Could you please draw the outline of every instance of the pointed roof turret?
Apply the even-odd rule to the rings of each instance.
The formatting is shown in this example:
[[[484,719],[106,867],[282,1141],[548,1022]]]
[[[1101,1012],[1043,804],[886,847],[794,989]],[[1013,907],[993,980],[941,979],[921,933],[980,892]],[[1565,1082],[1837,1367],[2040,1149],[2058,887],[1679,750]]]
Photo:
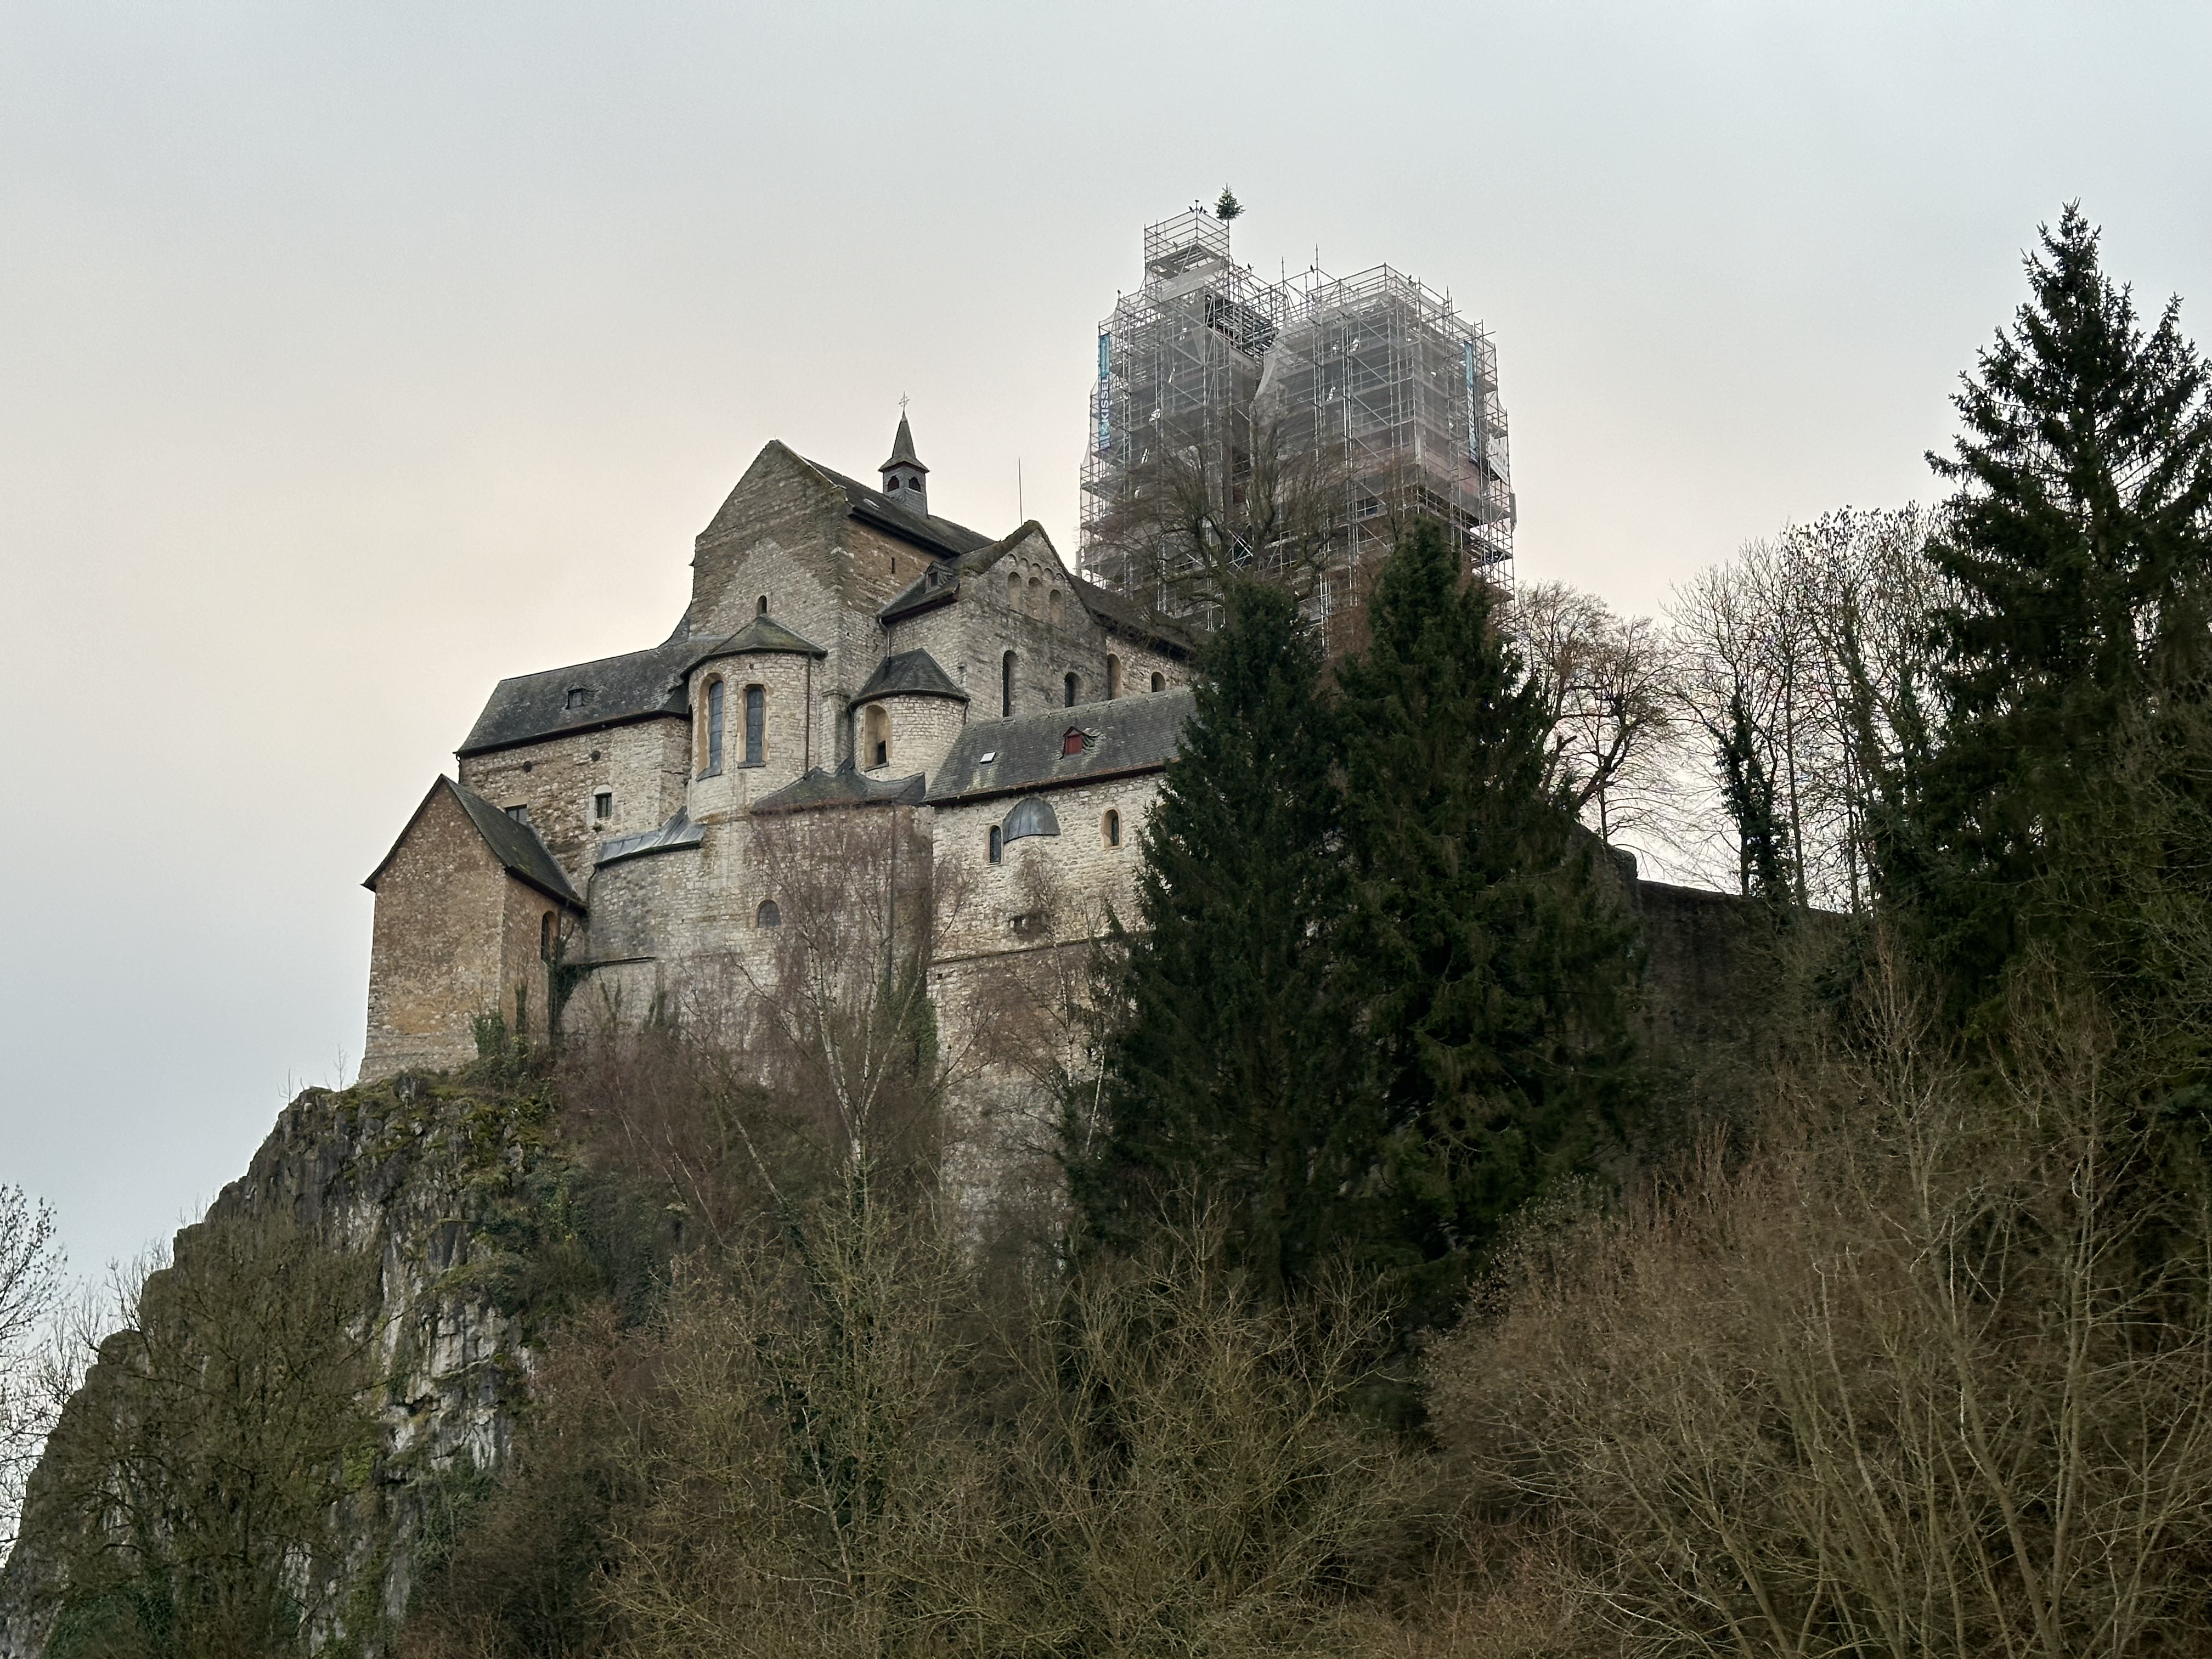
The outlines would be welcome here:
[[[896,467],[907,467],[925,474],[928,470],[925,465],[920,462],[915,453],[908,418],[902,410],[897,427],[892,453],[878,470],[887,473]]]

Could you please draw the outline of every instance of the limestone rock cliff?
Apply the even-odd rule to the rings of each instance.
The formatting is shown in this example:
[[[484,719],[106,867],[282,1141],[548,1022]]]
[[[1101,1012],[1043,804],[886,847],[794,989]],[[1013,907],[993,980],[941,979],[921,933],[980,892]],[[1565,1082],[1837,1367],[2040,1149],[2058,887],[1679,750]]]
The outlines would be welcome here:
[[[374,1304],[361,1311],[374,1337],[380,1448],[349,1480],[340,1513],[343,1559],[315,1566],[336,1592],[319,1640],[368,1656],[384,1650],[424,1568],[441,1551],[458,1515],[489,1485],[511,1450],[514,1413],[532,1362],[526,1310],[534,1249],[572,1167],[546,1138],[551,1103],[517,1065],[489,1061],[447,1078],[404,1075],[341,1092],[310,1089],[285,1109],[244,1176],[224,1188],[204,1222],[178,1235],[177,1259],[188,1259],[194,1234],[223,1218],[283,1216],[336,1249],[368,1251],[376,1261]],[[61,1593],[51,1546],[57,1499],[53,1471],[43,1467],[33,1481],[20,1544],[0,1577],[0,1657],[29,1659],[45,1651]],[[64,1416],[127,1410],[131,1378],[115,1361],[111,1340]]]

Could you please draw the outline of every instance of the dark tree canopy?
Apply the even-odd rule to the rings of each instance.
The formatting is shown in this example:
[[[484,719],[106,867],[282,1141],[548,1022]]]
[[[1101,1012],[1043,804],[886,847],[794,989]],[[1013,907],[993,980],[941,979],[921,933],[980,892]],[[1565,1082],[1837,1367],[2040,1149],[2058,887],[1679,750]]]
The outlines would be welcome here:
[[[1934,619],[1939,703],[1928,751],[1910,757],[1885,837],[1890,895],[1905,904],[1964,1006],[1988,998],[2038,933],[2054,893],[2094,880],[2119,744],[2140,735],[2140,717],[2202,680],[2208,658],[2208,506],[2212,504],[2212,430],[2203,365],[2179,331],[2177,301],[2145,331],[2128,290],[2101,270],[2097,231],[2072,204],[2026,261],[2031,297],[1979,359],[1954,401],[1964,424],[1951,456],[1929,459],[1956,489],[1929,554],[1956,596]]]
[[[1370,646],[1339,671],[1349,729],[1346,832],[1357,891],[1347,956],[1363,995],[1389,1129],[1389,1218],[1382,1224],[1399,1265],[1413,1276],[1417,1317],[1442,1317],[1499,1223],[1548,1176],[1589,1150],[1628,1097],[1632,1079],[1626,1010],[1636,975],[1636,951],[1615,873],[1544,782],[1547,725],[1540,694],[1498,623],[1497,592],[1483,580],[1465,580],[1439,526],[1421,522],[1403,539],[1378,578],[1370,608]]]
[[[1347,892],[1340,860],[1340,720],[1322,685],[1322,654],[1292,598],[1278,588],[1248,582],[1231,588],[1225,624],[1207,643],[1192,719],[1146,830],[1137,928],[1113,935],[1120,965],[1109,994],[1122,1014],[1106,1040],[1103,1136],[1072,1147],[1073,1190],[1093,1225],[1109,1242],[1132,1243],[1151,1223],[1186,1203],[1219,1206],[1235,1248],[1262,1285],[1280,1291],[1341,1247],[1374,1140],[1359,1109],[1358,1050],[1338,953]]]

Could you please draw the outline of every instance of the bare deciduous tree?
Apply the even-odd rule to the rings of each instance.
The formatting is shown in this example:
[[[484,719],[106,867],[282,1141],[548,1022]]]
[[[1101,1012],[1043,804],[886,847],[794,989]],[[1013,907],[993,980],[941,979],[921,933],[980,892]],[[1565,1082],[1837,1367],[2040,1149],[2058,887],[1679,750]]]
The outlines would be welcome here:
[[[48,1324],[60,1309],[64,1261],[51,1207],[31,1200],[20,1186],[0,1186],[0,1561],[12,1547],[25,1481],[38,1457],[57,1405],[51,1389],[41,1385],[40,1358]]]
[[[1674,659],[1668,641],[1648,618],[1620,617],[1599,597],[1558,581],[1528,585],[1515,593],[1509,615],[1510,627],[1545,696],[1552,731],[1547,781],[1605,842],[1644,840],[1670,847],[1681,835],[1680,789],[1670,765],[1680,708]]]
[[[1950,1063],[1885,960],[1864,1015],[1877,1041],[1790,1101],[1756,1154],[1738,1164],[1713,1154],[1620,1212],[1565,1203],[1527,1233],[1499,1282],[1493,1314],[1449,1343],[1435,1365],[1437,1418],[1499,1495],[1516,1495],[1571,1542],[1556,1585],[1613,1643],[1668,1653],[1789,1656],[1954,1653],[2060,1656],[2202,1650],[2210,1638],[2201,1586],[2212,1529],[2212,1240],[2201,1200],[2172,1178],[2157,1127],[2130,1108],[2131,1059],[2093,1012],[2051,992],[2015,1009],[2012,1063],[1994,1087]]]
[[[374,1378],[375,1263],[339,1252],[287,1221],[220,1216],[180,1236],[178,1261],[130,1288],[126,1327],[103,1340],[83,1389],[54,1428],[37,1494],[58,1576],[59,1626],[76,1650],[96,1653],[207,1655],[237,1659],[303,1651],[338,1593],[339,1499],[366,1478],[381,1436],[367,1400]]]

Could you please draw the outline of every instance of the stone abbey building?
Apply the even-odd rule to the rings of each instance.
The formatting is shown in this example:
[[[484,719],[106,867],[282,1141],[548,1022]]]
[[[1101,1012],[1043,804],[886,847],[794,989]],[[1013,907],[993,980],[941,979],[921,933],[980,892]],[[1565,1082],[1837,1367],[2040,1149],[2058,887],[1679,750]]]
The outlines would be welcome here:
[[[964,897],[957,926],[933,942],[941,963],[978,962],[1036,951],[1038,880],[1077,884],[1097,904],[1127,904],[1138,861],[1137,836],[1190,707],[1188,646],[1118,595],[1072,574],[1034,520],[995,540],[930,514],[927,477],[903,416],[876,484],[859,482],[769,442],[696,539],[690,604],[665,642],[628,654],[501,681],[457,753],[457,776],[438,778],[367,884],[376,899],[363,1079],[474,1058],[478,1021],[494,1014],[528,1034],[551,1018],[644,1016],[740,964],[761,964],[791,899],[758,842],[777,819],[828,806],[880,810],[907,825]]]

